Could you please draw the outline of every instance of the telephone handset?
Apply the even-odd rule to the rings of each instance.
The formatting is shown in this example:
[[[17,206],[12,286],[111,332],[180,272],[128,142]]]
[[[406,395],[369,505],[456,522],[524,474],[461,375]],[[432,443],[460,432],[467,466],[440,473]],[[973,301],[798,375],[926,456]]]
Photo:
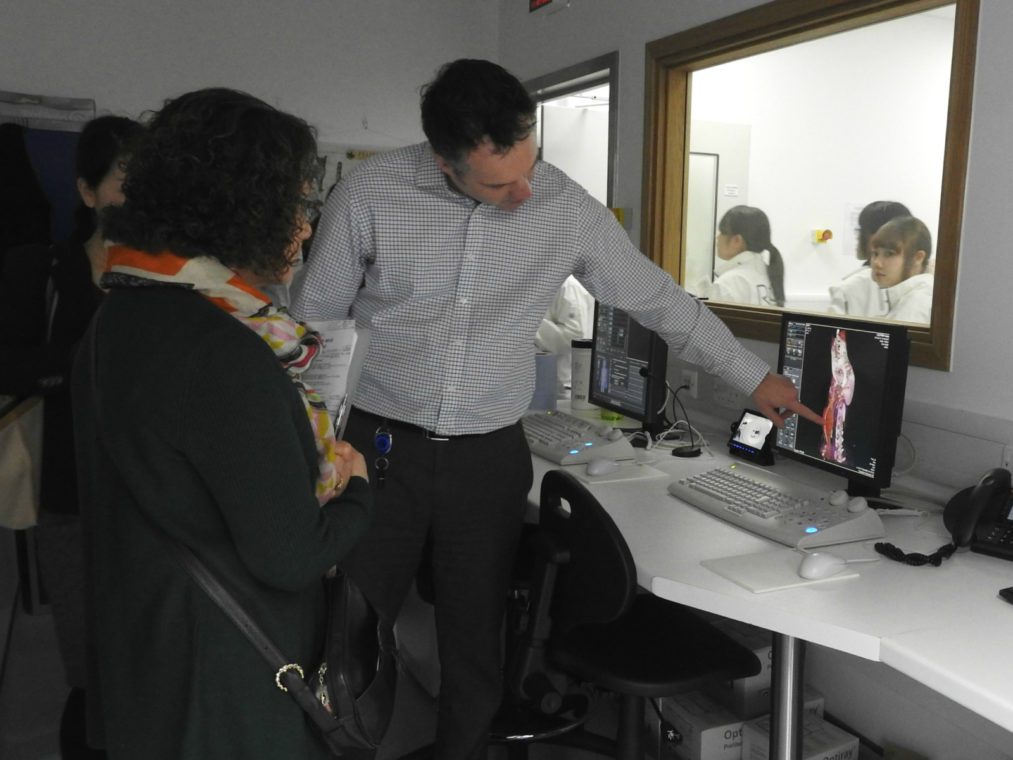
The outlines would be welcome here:
[[[1011,473],[1005,469],[997,468],[986,472],[975,486],[964,489],[952,497],[944,510],[944,525],[953,537],[953,543],[958,547],[969,546],[972,551],[1013,560],[1013,492],[1011,488]]]

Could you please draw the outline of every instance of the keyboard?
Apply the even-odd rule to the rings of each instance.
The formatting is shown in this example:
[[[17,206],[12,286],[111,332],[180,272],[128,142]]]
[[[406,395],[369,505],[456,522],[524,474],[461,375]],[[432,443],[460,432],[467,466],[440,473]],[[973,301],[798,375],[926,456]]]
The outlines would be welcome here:
[[[847,499],[840,505],[831,504],[829,492],[789,480],[776,474],[743,464],[732,463],[674,481],[667,487],[671,495],[714,516],[762,537],[796,548],[812,548],[884,537],[883,523],[876,511],[867,507],[858,512],[849,512]]]
[[[529,448],[535,454],[559,465],[585,463],[598,458],[609,458],[617,460],[635,459],[634,449],[621,430],[613,427],[604,422],[594,422],[563,412],[551,410],[529,412],[521,418]]]

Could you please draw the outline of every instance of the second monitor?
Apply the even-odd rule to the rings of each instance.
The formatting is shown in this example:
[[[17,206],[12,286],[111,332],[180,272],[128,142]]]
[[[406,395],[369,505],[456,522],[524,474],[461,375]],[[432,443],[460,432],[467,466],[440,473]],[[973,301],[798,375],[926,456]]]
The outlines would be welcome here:
[[[623,414],[640,422],[643,429],[653,436],[662,433],[666,426],[665,420],[667,345],[657,334],[640,325],[626,312],[617,308],[595,303],[594,324],[588,400],[591,404]]]
[[[881,489],[889,486],[902,419],[909,348],[906,328],[895,323],[876,323],[840,317],[784,313],[782,317],[782,330],[778,371],[792,380],[798,390],[801,402],[823,416],[823,425],[818,425],[795,416],[789,418],[777,434],[775,448],[790,457],[847,478],[849,494],[877,496]]]

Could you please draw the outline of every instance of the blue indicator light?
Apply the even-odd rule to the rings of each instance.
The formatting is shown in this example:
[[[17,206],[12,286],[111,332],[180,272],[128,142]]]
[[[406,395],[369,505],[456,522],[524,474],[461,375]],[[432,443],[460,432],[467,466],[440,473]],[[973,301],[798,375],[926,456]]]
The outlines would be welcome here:
[[[813,534],[819,532],[819,528],[813,526],[809,526],[804,529],[805,533],[809,534]]]
[[[570,454],[575,455],[581,452],[580,451],[579,449],[571,449],[569,452]]]
[[[595,444],[594,443],[593,441],[589,441],[582,444],[586,447],[591,447]]]

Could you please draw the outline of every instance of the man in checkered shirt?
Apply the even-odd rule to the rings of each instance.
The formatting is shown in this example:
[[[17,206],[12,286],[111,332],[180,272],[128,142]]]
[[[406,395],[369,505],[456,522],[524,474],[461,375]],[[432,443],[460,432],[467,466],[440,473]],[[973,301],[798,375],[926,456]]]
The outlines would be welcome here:
[[[782,424],[781,409],[820,422],[819,416],[799,403],[793,385],[740,345],[717,318],[635,248],[611,213],[562,172],[537,158],[534,103],[516,78],[492,62],[462,59],[444,66],[422,96],[422,123],[428,142],[376,155],[338,184],[328,199],[292,310],[301,319],[353,318],[370,332],[370,342],[345,435],[370,460],[375,498],[373,525],[344,565],[384,616],[394,619],[421,565],[432,580],[441,671],[436,756],[444,760],[483,757],[489,723],[501,700],[500,637],[507,587],[532,481],[531,459],[519,420],[531,400],[534,384],[534,337],[540,321],[567,276],[573,275],[601,302],[621,308],[666,340],[673,353],[718,375],[752,398],[757,409]]]

